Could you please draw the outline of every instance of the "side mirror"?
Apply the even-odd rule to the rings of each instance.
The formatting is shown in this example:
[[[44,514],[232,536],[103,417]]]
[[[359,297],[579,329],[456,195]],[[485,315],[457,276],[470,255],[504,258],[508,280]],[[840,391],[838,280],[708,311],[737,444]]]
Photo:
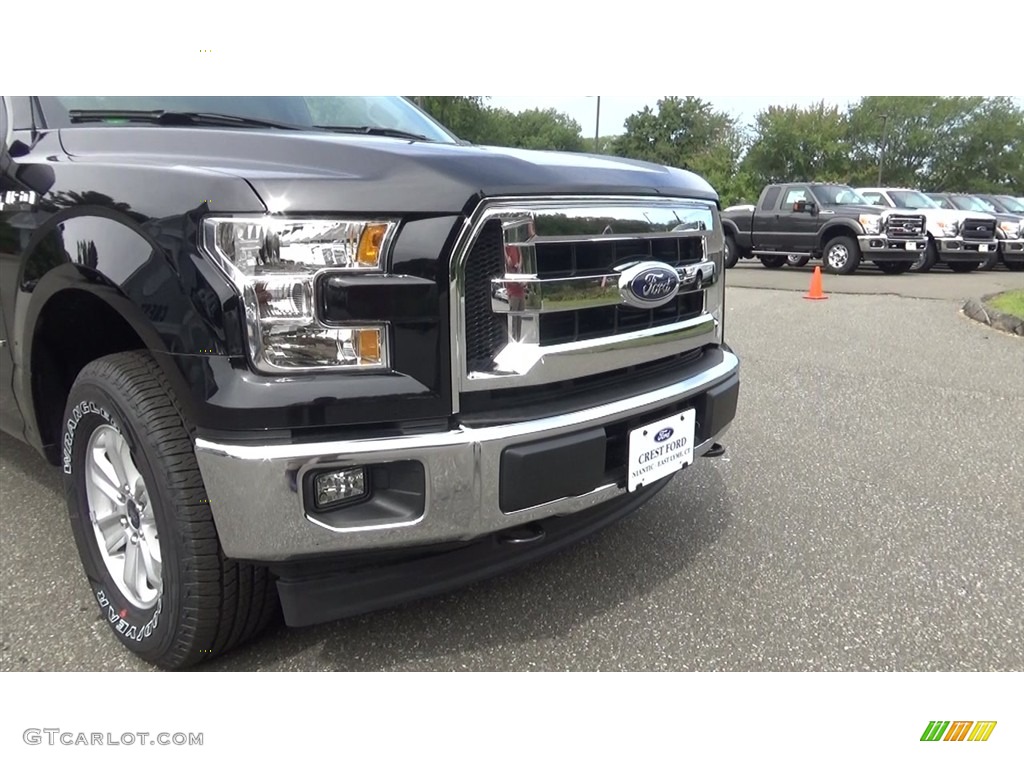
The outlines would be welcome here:
[[[803,213],[805,212],[814,214],[815,206],[814,202],[802,200],[794,203],[792,210],[797,213]]]

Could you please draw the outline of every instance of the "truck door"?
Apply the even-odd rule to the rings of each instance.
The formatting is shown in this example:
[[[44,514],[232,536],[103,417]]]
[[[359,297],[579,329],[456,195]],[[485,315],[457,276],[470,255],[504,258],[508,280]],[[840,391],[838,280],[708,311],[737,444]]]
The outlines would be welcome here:
[[[779,213],[776,223],[776,230],[773,236],[776,250],[801,253],[810,253],[815,244],[819,225],[819,207],[809,188],[803,185],[789,185],[785,189],[781,202]],[[807,206],[804,211],[797,211],[798,203]]]
[[[14,192],[13,179],[8,175],[13,163],[9,153],[12,130],[7,96],[0,99],[0,430],[22,436],[24,424],[13,393],[13,361],[5,314],[12,310],[13,295],[4,296],[14,286],[19,255],[18,238],[9,221],[10,213],[6,199]]]
[[[765,191],[755,210],[752,220],[751,238],[755,249],[770,248],[771,235],[774,231],[778,214],[778,205],[782,187],[778,185],[770,185]]]

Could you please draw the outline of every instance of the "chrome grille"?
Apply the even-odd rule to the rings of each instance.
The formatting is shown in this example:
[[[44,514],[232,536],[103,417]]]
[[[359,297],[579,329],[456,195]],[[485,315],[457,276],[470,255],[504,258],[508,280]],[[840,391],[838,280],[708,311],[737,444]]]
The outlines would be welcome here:
[[[925,217],[921,215],[905,215],[895,214],[889,216],[886,222],[886,235],[891,238],[914,238],[923,237],[925,232]]]
[[[456,246],[451,266],[454,404],[458,408],[459,392],[538,386],[618,370],[677,355],[720,341],[722,264],[724,241],[716,204],[707,201],[658,198],[575,198],[530,200],[510,199],[487,201],[473,214]]]
[[[968,240],[978,240],[985,241],[995,239],[995,229],[996,225],[995,220],[977,219],[969,218],[964,220],[961,231],[963,239]]]

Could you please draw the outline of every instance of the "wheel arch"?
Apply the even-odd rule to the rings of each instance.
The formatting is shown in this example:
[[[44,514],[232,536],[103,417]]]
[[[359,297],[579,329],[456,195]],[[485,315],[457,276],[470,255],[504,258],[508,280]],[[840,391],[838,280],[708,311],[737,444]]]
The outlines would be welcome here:
[[[818,241],[818,249],[823,251],[828,242],[836,237],[843,236],[851,237],[856,242],[858,236],[864,233],[858,224],[848,220],[837,220],[828,223],[822,229],[819,234]]]
[[[59,434],[66,398],[77,375],[90,361],[109,354],[137,349],[150,350],[185,405],[191,401],[186,380],[175,361],[181,355],[226,354],[225,347],[196,308],[197,290],[208,311],[220,307],[216,297],[202,296],[203,285],[183,286],[189,276],[174,268],[166,250],[141,229],[139,224],[123,213],[92,205],[56,213],[30,240],[19,271],[15,312],[15,338],[22,342],[14,347],[14,389],[25,418],[25,438],[52,463],[59,462]]]

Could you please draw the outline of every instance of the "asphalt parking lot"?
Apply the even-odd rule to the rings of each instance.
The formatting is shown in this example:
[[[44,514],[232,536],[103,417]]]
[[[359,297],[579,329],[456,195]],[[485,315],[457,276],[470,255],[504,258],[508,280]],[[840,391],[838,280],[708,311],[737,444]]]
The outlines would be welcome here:
[[[826,302],[804,301],[811,267],[770,271],[751,261],[728,272],[726,338],[743,359],[740,409],[723,458],[699,462],[631,518],[542,563],[450,595],[359,618],[301,630],[279,629],[205,668],[225,670],[1024,670],[1024,500],[1024,341],[977,324],[958,313],[961,300],[1024,285],[1024,274],[1008,272],[825,276]],[[117,644],[85,587],[65,517],[59,474],[6,435],[0,439],[0,598],[3,670],[86,670],[149,669]]]

